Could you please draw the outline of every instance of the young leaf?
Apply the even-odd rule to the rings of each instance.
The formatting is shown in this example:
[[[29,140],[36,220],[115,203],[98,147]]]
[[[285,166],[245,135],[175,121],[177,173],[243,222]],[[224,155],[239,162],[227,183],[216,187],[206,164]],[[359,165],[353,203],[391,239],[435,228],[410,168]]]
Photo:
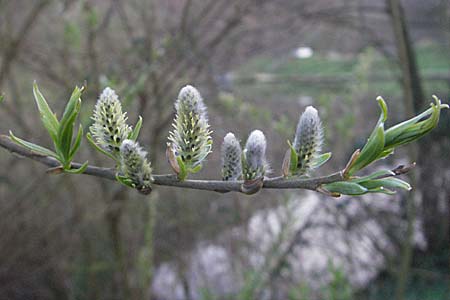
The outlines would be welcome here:
[[[116,161],[117,161],[115,157],[111,154],[107,152],[97,145],[92,138],[91,134],[87,132],[86,137],[88,141],[94,148],[94,149],[103,154],[107,156]]]
[[[1,104],[4,100],[4,95],[0,95],[0,102]]]
[[[437,97],[433,95],[435,102],[434,104],[432,103],[430,108],[417,116],[410,119],[394,126],[386,130],[386,134],[385,149],[392,149],[401,145],[406,144],[413,141],[418,139],[423,136],[436,127],[439,121],[440,113],[441,109],[450,107],[446,104],[441,104],[441,101]]]
[[[55,115],[50,108],[44,97],[39,90],[38,86],[35,81],[33,85],[33,91],[36,104],[40,113],[41,119],[45,128],[46,128],[50,135],[52,139],[56,144],[57,140],[57,135],[59,123]]]
[[[377,171],[371,174],[366,176],[353,179],[352,178],[352,182],[358,183],[374,179],[379,179],[377,178],[388,176],[392,176],[396,174],[390,170],[379,170],[381,171]]]
[[[292,174],[294,174],[297,170],[298,160],[298,156],[296,151],[289,140],[287,141],[290,149],[290,165],[289,169]]]
[[[69,161],[73,161],[72,160],[75,154],[78,150],[80,146],[82,137],[83,135],[83,128],[81,124],[80,123],[79,128],[77,134],[77,135],[73,144],[73,146],[71,150],[70,149],[69,157]]]
[[[198,164],[198,165],[194,167],[189,169],[188,172],[189,172],[193,174],[197,173],[198,172],[202,169],[202,165],[200,164]]]
[[[380,188],[378,187],[389,188],[398,189],[411,190],[411,188],[410,184],[400,179],[396,178],[385,178],[381,179],[378,179],[365,181],[363,182],[359,182],[359,184],[369,189]]]
[[[48,149],[38,145],[28,142],[13,135],[13,134],[10,130],[10,136],[11,140],[18,144],[35,153],[45,156],[49,156],[58,159],[58,155],[52,151]]]
[[[356,160],[352,165],[349,170],[349,176],[361,169],[368,165],[377,159],[384,150],[385,141],[384,124],[387,118],[387,106],[384,100],[380,96],[377,99],[381,112],[379,119],[376,125],[367,142],[363,148],[360,154]]]
[[[133,184],[132,180],[125,176],[124,176],[117,174],[116,175],[116,180],[120,183],[128,187],[132,188],[136,187]]]
[[[58,131],[58,142],[56,145],[60,150],[66,163],[70,163],[70,155],[74,123],[78,115],[80,109],[81,103],[80,95],[82,90],[76,87],[72,94],[71,98],[67,104],[62,118],[60,124]]]
[[[393,195],[397,193],[396,192],[392,190],[388,189],[384,187],[379,187],[371,189],[370,190],[369,188],[368,193],[381,193],[389,195]]]
[[[139,116],[138,122],[136,124],[134,128],[130,133],[128,137],[128,139],[133,140],[131,141],[136,141],[139,135],[143,120],[141,116]]]
[[[318,168],[324,164],[331,158],[332,154],[331,152],[327,152],[329,153],[324,153],[320,155],[311,162],[311,168],[313,169]]]
[[[178,163],[180,170],[180,172],[176,175],[178,175],[178,179],[182,181],[186,179],[187,175],[187,172],[186,167],[183,161],[180,156],[177,156],[176,159]]]
[[[88,165],[88,161],[87,161],[81,166],[79,167],[81,168],[76,169],[72,169],[70,168],[64,169],[64,172],[72,174],[80,174],[85,173],[83,172],[87,169]]]
[[[354,182],[340,181],[341,182],[336,182],[328,184],[323,185],[323,189],[324,188],[328,191],[333,193],[337,193],[347,195],[360,195],[364,194],[368,192],[368,189]]]
[[[359,156],[355,162],[352,166],[349,171],[349,176],[361,169],[368,165],[378,158],[383,151],[384,145],[384,131],[383,124],[379,124],[372,134],[369,138],[366,144],[362,150]]]

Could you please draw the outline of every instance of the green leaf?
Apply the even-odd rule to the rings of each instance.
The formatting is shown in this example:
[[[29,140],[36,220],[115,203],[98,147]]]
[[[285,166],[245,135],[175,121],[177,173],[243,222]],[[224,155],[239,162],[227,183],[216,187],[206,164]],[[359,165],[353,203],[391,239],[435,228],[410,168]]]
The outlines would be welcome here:
[[[394,126],[386,130],[386,134],[385,149],[392,149],[401,145],[407,144],[420,138],[429,132],[436,127],[439,121],[440,113],[441,110],[450,107],[446,104],[441,104],[441,101],[437,97],[433,95],[435,102],[434,104],[432,103],[429,109],[414,117],[408,120]]]
[[[386,103],[382,97],[377,97],[377,101],[381,111],[379,119],[367,142],[363,148],[360,154],[354,163],[349,170],[349,176],[368,165],[374,161],[379,158],[380,154],[383,152],[385,143],[384,123],[387,119],[388,111]]]
[[[360,195],[365,194],[368,190],[368,189],[354,182],[340,181],[341,182],[336,182],[328,184],[323,185],[323,187],[327,190],[331,192],[348,195]]]
[[[50,108],[44,97],[39,90],[38,86],[35,81],[33,85],[33,92],[36,104],[40,113],[41,119],[45,128],[46,128],[53,141],[57,144],[57,134],[59,126],[59,123],[55,115]]]
[[[370,189],[369,188],[368,193],[381,193],[389,195],[393,195],[397,193],[396,192],[392,190],[388,189],[384,187],[380,187],[376,188]]]
[[[116,175],[116,180],[122,184],[128,187],[133,188],[135,187],[131,179],[128,178],[128,177],[117,174]]]
[[[135,141],[136,141],[139,135],[142,125],[143,120],[141,116],[139,116],[138,122],[136,124],[134,128],[130,134],[129,133],[128,139]]]
[[[28,142],[13,135],[13,134],[10,130],[10,136],[11,140],[29,150],[35,153],[45,156],[49,156],[55,158],[59,160],[59,158],[57,154],[52,151],[48,149],[30,142]]]
[[[387,105],[383,98],[380,96],[378,96],[376,100],[378,101],[379,106],[381,110],[381,114],[380,116],[379,123],[384,123],[387,119],[388,114],[388,110]]]
[[[81,168],[75,169],[70,169],[72,168],[64,169],[64,172],[72,174],[80,174],[85,173],[83,172],[87,169],[88,165],[88,161],[87,161],[81,166],[79,167]]]
[[[56,146],[59,148],[63,156],[67,163],[70,163],[70,155],[74,124],[80,110],[81,102],[80,96],[82,90],[76,87],[72,94],[70,99],[66,106],[63,116],[61,120],[58,132],[58,142]]]
[[[353,182],[358,183],[370,180],[380,178],[378,177],[392,176],[396,174],[390,170],[381,170],[379,171],[378,171],[366,176],[357,178],[350,180]]]
[[[0,102],[1,104],[4,100],[4,95],[0,95]]]
[[[400,179],[391,177],[393,178],[389,178],[370,180],[358,183],[368,189],[381,188],[379,187],[397,189],[411,190],[411,188],[410,184]]]
[[[332,154],[333,153],[329,152],[320,155],[314,159],[311,163],[311,168],[318,168],[324,164],[331,158]]]
[[[290,141],[288,140],[287,142],[289,146],[290,150],[290,164],[289,169],[292,174],[295,174],[297,171],[298,159],[298,155],[295,149],[292,145]]]
[[[94,149],[103,154],[109,157],[115,161],[117,162],[117,159],[111,154],[103,149],[95,143],[90,134],[91,133],[87,133],[86,136],[86,137],[88,141],[94,148]]]
[[[81,124],[80,123],[76,138],[75,139],[72,149],[70,150],[69,159],[71,161],[78,150],[80,146],[83,134],[83,128]]]
[[[198,172],[202,169],[202,165],[200,164],[198,164],[198,165],[192,168],[189,168],[188,171],[189,172],[194,174]]]
[[[349,171],[349,176],[360,170],[371,163],[378,158],[383,151],[384,147],[384,139],[385,141],[383,123],[381,123],[373,132],[369,138],[366,144],[363,148],[360,154],[353,165],[351,167]]]
[[[76,86],[74,90],[71,95],[70,99],[66,105],[63,115],[60,122],[62,124],[72,117],[73,114],[76,114],[79,109],[81,99],[80,98],[82,90]]]
[[[178,172],[178,177],[181,181],[185,180],[187,176],[187,172],[186,167],[180,156],[178,156],[176,157],[180,170],[179,174]]]

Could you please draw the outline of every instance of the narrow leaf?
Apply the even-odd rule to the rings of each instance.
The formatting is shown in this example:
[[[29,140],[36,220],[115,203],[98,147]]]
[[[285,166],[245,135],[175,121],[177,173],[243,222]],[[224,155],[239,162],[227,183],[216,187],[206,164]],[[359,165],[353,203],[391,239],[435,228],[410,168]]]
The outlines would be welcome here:
[[[411,188],[410,184],[400,179],[396,178],[386,178],[382,179],[370,180],[363,182],[358,183],[368,189],[372,189],[380,187],[398,189],[411,190]]]
[[[177,156],[176,159],[178,163],[180,170],[181,171],[177,174],[179,179],[179,180],[183,181],[187,176],[187,172],[186,167],[180,156]]]
[[[290,168],[289,168],[292,174],[295,174],[297,170],[298,160],[298,155],[295,149],[292,145],[290,141],[289,140],[287,141],[290,149]]]
[[[356,179],[352,179],[352,182],[358,183],[370,180],[375,179],[382,177],[389,176],[393,176],[396,174],[390,170],[381,170],[379,171],[378,171],[366,176],[357,178]]]
[[[198,172],[202,169],[202,165],[200,164],[194,167],[189,169],[188,172],[192,173],[194,174]]]
[[[136,141],[139,135],[142,125],[143,120],[141,116],[139,116],[139,118],[134,128],[130,134],[129,135],[128,139],[135,141]]]
[[[39,90],[38,86],[35,81],[33,87],[33,91],[36,104],[40,113],[41,119],[45,128],[46,128],[54,142],[56,143],[57,139],[57,135],[59,123],[55,115],[50,108],[44,97]]]
[[[81,93],[81,89],[77,87],[75,87],[74,91],[73,91],[69,100],[67,104],[66,105],[63,115],[60,122],[62,124],[66,121],[71,118],[74,113],[79,109],[79,102],[82,100],[80,99]]]
[[[339,181],[341,182],[336,182],[328,184],[323,185],[324,188],[330,192],[348,195],[360,195],[365,194],[368,190],[368,189],[356,183],[343,181]]]
[[[128,187],[133,188],[134,188],[134,186],[131,179],[128,178],[128,177],[117,174],[116,175],[116,180],[120,183]]]
[[[71,161],[78,150],[80,146],[83,134],[83,128],[81,124],[80,123],[76,138],[75,139],[72,149],[70,150],[69,159]]]
[[[450,107],[446,104],[441,104],[441,101],[437,97],[433,95],[435,102],[431,104],[431,107],[427,110],[416,116],[392,127],[386,130],[386,135],[385,148],[390,149],[402,145],[409,143],[420,138],[436,127],[439,121],[440,113],[441,110]]]
[[[91,133],[87,133],[86,136],[86,137],[88,141],[94,148],[94,149],[103,154],[107,156],[116,161],[118,160],[114,157],[114,156],[103,149],[95,143],[90,134]]]
[[[79,167],[81,168],[75,169],[64,169],[64,172],[72,174],[80,174],[85,173],[83,172],[87,169],[88,165],[88,161],[87,161],[81,166]]]
[[[332,154],[333,153],[329,152],[320,155],[311,162],[311,168],[318,168],[324,164],[331,158]]]
[[[376,188],[370,189],[369,188],[368,193],[381,193],[389,195],[393,195],[397,193],[396,192],[392,190],[388,189],[384,187],[380,187]]]
[[[362,150],[359,156],[355,162],[352,166],[349,171],[349,176],[356,172],[368,165],[378,158],[381,152],[383,152],[385,136],[384,138],[384,130],[383,123],[380,123],[369,138],[366,144]]]
[[[58,158],[57,154],[52,151],[48,149],[30,142],[28,142],[13,135],[13,134],[10,130],[10,136],[11,140],[18,144],[35,153],[45,156],[49,156],[58,159]]]
[[[79,111],[79,108],[77,108],[73,111],[72,111],[68,118],[63,120],[60,125],[58,133],[58,142],[57,146],[61,151],[64,156],[65,159],[69,159],[73,135],[73,127]],[[78,107],[81,102],[78,99]]]

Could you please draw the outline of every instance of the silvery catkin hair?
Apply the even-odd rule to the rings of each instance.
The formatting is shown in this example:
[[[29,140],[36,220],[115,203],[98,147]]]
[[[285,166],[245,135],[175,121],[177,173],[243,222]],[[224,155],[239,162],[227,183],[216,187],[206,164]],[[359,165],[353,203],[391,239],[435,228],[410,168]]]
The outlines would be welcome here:
[[[230,132],[224,138],[221,149],[222,167],[222,179],[225,181],[231,181],[238,180],[242,175],[242,164],[241,159],[242,151],[239,142],[236,138],[234,134]]]

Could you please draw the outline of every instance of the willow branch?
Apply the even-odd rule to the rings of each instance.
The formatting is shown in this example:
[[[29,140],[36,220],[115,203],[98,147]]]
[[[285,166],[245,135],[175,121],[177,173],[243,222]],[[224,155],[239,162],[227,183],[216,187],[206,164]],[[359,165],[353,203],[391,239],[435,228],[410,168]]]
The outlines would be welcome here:
[[[199,190],[203,190],[219,192],[228,192],[233,191],[238,192],[242,192],[243,181],[200,180],[186,180],[180,181],[175,174],[167,174],[165,175],[153,175],[154,179],[153,185],[178,187]],[[326,176],[303,179],[296,178],[288,179],[281,176],[264,179],[262,188],[269,189],[304,189],[316,191],[320,191],[320,186],[324,184],[345,180],[343,170]],[[0,146],[5,149],[14,154],[37,161],[50,168],[56,168],[60,167],[60,163],[54,158],[37,154],[30,151],[13,142],[7,135],[0,135]],[[106,168],[89,165],[83,174],[116,181],[116,170],[112,168]],[[72,168],[76,169],[80,168],[82,164],[78,163],[72,163]],[[405,168],[401,168],[402,172],[393,172],[397,175],[404,173]]]

